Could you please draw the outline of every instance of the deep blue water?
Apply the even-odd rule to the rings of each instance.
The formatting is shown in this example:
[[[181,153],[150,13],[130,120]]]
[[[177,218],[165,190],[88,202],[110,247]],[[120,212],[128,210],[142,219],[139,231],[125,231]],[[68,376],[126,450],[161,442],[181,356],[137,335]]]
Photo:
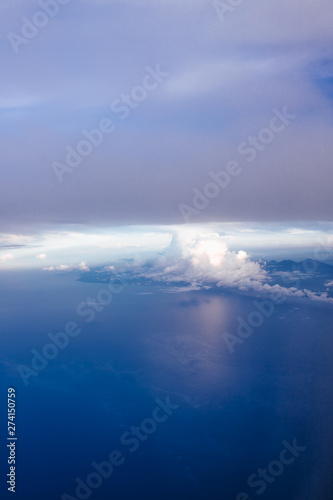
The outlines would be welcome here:
[[[5,441],[7,436],[6,407],[7,387],[15,387],[17,395],[17,492],[15,498],[19,500],[60,499],[65,492],[75,498],[76,477],[84,480],[93,470],[92,463],[105,461],[113,450],[118,449],[125,460],[88,498],[99,500],[159,499],[190,500],[235,500],[242,491],[251,499],[290,500],[332,500],[333,424],[332,307],[318,303],[288,301],[276,307],[273,314],[242,344],[236,345],[234,354],[229,352],[223,337],[224,332],[235,333],[237,316],[247,317],[254,309],[253,298],[222,292],[165,293],[152,286],[126,286],[89,324],[77,314],[77,306],[88,297],[93,298],[107,285],[79,282],[77,274],[1,273],[0,300],[1,322],[0,356],[1,384],[1,447],[2,493],[6,494],[4,476],[7,472]],[[82,330],[37,376],[30,376],[26,387],[17,370],[17,365],[31,366],[32,348],[40,352],[49,341],[47,334],[61,332],[68,321],[75,321]],[[246,483],[249,476],[278,458],[284,447],[283,440],[292,443],[294,439],[306,449],[272,481],[260,495]],[[177,407],[131,454],[130,446],[120,443],[121,435],[151,416],[157,405],[156,398],[165,401],[168,396]]]

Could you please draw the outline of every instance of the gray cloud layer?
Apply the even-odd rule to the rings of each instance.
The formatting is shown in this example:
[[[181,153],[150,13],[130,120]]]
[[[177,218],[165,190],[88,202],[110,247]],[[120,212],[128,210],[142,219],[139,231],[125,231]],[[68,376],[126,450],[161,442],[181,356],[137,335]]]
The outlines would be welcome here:
[[[226,15],[222,23],[211,1],[122,1],[72,0],[66,5],[60,5],[56,15],[14,51],[8,33],[22,34],[23,16],[30,20],[42,8],[36,1],[2,3],[0,24],[2,41],[0,50],[4,74],[1,80],[1,221],[7,220],[7,226],[61,223],[161,224],[184,222],[179,209],[181,202],[193,208],[193,187],[202,192],[210,180],[209,172],[224,170],[229,160],[236,160],[243,170],[202,209],[196,209],[192,222],[247,220],[267,221],[306,220],[331,220],[332,154],[332,105],[333,89],[332,20],[333,8],[329,0],[244,2]],[[65,164],[66,146],[74,148],[85,138],[81,131],[95,129],[105,117],[113,120],[115,128],[71,173],[64,173],[63,182],[59,182],[52,167],[54,161]],[[141,101],[136,101],[125,120],[111,109],[111,104],[140,85],[147,74],[147,65],[170,74]],[[253,161],[248,161],[250,154],[240,154],[237,147],[269,126],[275,110],[285,107],[296,116],[282,132],[275,132],[267,144],[260,142]]]

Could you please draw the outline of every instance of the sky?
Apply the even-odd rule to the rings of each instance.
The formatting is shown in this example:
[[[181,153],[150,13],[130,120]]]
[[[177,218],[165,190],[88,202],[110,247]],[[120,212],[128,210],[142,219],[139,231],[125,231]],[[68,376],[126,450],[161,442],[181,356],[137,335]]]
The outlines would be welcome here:
[[[91,260],[96,247],[100,262],[137,251],[157,251],[168,246],[174,234],[189,226],[206,226],[205,232],[224,234],[229,248],[252,250],[256,247],[315,247],[319,237],[329,242],[332,234],[332,173],[333,35],[332,31],[333,9],[330,0],[270,0],[232,3],[206,0],[159,1],[109,0],[15,0],[0,2],[0,51],[2,66],[0,101],[1,158],[0,207],[0,266],[54,265],[72,265]]]
[[[239,252],[246,252],[249,259],[256,260],[264,259],[271,260],[293,259],[299,261],[310,258],[333,264],[333,223],[305,223],[294,226],[277,223],[262,224],[236,223],[211,223],[207,224],[190,224],[162,226],[140,226],[94,227],[80,226],[56,227],[38,233],[22,234],[0,233],[0,270],[25,269],[31,268],[56,271],[87,270],[96,266],[107,266],[120,260],[131,259],[143,263],[156,256],[167,253],[169,257],[166,267],[174,260],[191,254],[191,249],[196,248],[204,260],[210,260],[211,252],[224,254],[226,250],[235,255]],[[202,242],[207,239],[207,248]],[[211,270],[209,265],[208,274]]]

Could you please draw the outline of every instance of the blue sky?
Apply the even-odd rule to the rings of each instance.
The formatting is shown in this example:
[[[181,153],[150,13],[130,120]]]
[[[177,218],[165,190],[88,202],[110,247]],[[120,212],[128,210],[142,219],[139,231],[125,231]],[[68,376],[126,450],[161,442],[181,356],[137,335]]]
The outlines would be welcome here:
[[[0,85],[1,131],[0,236],[7,246],[8,235],[20,244],[26,239],[42,253],[73,263],[73,245],[66,235],[73,232],[87,235],[87,261],[92,234],[107,233],[106,239],[109,243],[112,234],[122,233],[126,254],[137,234],[155,233],[153,237],[143,236],[142,245],[151,250],[165,246],[170,235],[170,227],[187,224],[248,224],[249,231],[259,227],[262,246],[271,247],[271,233],[297,228],[314,230],[331,235],[332,205],[332,91],[333,87],[332,6],[328,0],[261,1],[244,2],[221,18],[218,7],[210,0],[175,1],[93,0],[73,0],[56,3],[54,16],[40,15],[47,2],[13,0],[1,4],[0,45],[3,73]],[[194,195],[205,191],[213,173],[225,171],[230,161],[237,162],[240,172],[199,210],[194,204]],[[36,256],[25,247],[16,247],[5,264],[31,258],[31,266]],[[276,113],[294,117],[274,123],[280,131],[270,129]],[[25,37],[30,22],[47,22],[34,30],[29,38]],[[114,129],[101,135],[95,132],[106,121]],[[77,153],[89,134],[87,156]],[[180,205],[194,210],[189,220],[185,220]],[[250,153],[244,153],[250,146],[255,153],[252,161]],[[313,242],[304,240],[304,247],[313,247]],[[267,242],[261,236],[266,230]],[[68,163],[68,151],[73,163]],[[243,245],[251,247],[244,238]]]

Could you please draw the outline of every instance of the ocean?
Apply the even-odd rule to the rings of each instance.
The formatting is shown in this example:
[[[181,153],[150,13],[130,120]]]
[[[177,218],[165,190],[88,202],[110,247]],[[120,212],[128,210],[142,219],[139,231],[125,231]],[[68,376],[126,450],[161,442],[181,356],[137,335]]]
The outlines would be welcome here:
[[[333,346],[331,306],[307,300],[289,299],[281,305],[231,351],[224,334],[236,335],[240,317],[245,321],[255,309],[254,298],[223,290],[197,290],[177,293],[171,286],[122,284],[110,290],[106,284],[81,282],[77,273],[54,274],[38,271],[2,273],[0,290],[1,332],[0,347],[1,397],[2,470],[8,470],[6,442],[7,434],[6,411],[8,387],[16,390],[16,499],[31,499],[162,500],[253,500],[257,498],[275,500],[327,500],[332,497],[333,434],[332,429],[333,405],[331,391],[333,376],[331,356]],[[44,347],[52,343],[50,332],[62,347]],[[71,335],[56,335],[65,332],[66,326]]]

